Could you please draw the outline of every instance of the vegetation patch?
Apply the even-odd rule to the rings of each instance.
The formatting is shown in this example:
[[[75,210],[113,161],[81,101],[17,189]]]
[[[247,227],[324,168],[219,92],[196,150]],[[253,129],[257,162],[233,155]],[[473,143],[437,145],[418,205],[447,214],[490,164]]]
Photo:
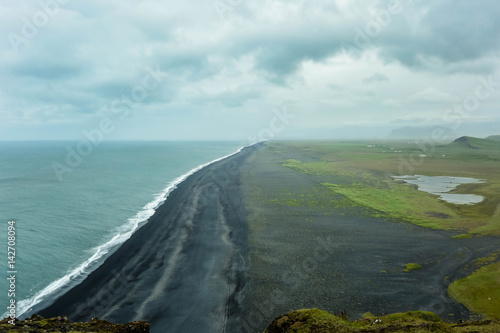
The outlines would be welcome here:
[[[285,205],[299,207],[303,205],[303,203],[296,199],[290,199],[282,201],[281,201],[278,199],[272,199],[270,202],[274,204],[283,205]]]
[[[448,294],[457,301],[463,304],[472,311],[486,316],[489,318],[500,318],[500,263],[495,263],[481,268],[477,270],[471,275],[463,279],[453,282],[448,289]]]
[[[363,183],[345,184],[340,185],[328,183],[321,184],[334,192],[344,195],[358,204],[372,208],[393,218],[405,220],[421,226],[436,229],[450,229],[455,226],[452,220],[428,215],[428,209],[439,210],[448,216],[458,218],[456,214],[442,202],[435,200],[435,198],[429,194],[415,190],[410,187],[403,184],[393,184],[388,190],[389,184],[385,187],[375,187],[371,185]]]
[[[462,234],[454,236],[451,238],[456,239],[469,239],[473,237],[473,235],[471,234]]]
[[[405,270],[404,268],[403,272],[409,272],[415,270],[421,269],[422,268],[421,265],[414,263],[409,263],[405,265]]]
[[[479,268],[483,266],[488,265],[496,261],[500,255],[500,250],[489,255],[488,257],[482,258],[477,259],[473,264],[475,268]]]
[[[303,163],[297,160],[291,159],[287,159],[282,165],[284,166],[305,174],[310,174],[310,172],[304,168],[303,167]]]
[[[493,320],[469,322],[462,322],[458,324],[453,324],[442,321],[436,314],[424,311],[414,311],[403,313],[396,313],[383,316],[376,316],[370,313],[366,313],[362,319],[353,321],[317,309],[305,309],[295,311],[275,319],[264,333],[324,333],[379,332],[392,332],[396,333],[405,332],[411,332],[415,333],[426,332],[439,332],[443,333],[460,332],[500,332],[500,320]]]
[[[452,216],[441,212],[426,212],[427,215],[431,217],[434,217],[442,219],[448,219],[452,218]]]
[[[45,332],[56,333],[63,332],[74,333],[78,332],[95,333],[146,333],[150,331],[150,327],[148,323],[144,322],[134,322],[126,324],[113,324],[106,321],[95,318],[88,322],[82,323],[68,321],[67,317],[44,318],[37,315],[32,315],[31,317],[22,321],[15,319],[15,325],[8,324],[8,318],[1,320],[0,323],[0,332],[6,332],[10,333],[19,332]]]

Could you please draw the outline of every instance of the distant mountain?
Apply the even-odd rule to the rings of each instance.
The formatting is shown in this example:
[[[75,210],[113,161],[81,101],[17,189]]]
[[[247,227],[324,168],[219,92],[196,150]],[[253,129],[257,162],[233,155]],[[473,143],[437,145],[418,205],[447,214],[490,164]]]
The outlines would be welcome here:
[[[500,135],[492,135],[490,136],[489,136],[485,139],[489,140],[500,141]]]
[[[406,127],[397,128],[392,130],[388,138],[393,139],[426,139],[441,143],[447,143],[451,142],[456,135],[448,128],[441,126],[420,126],[416,127],[412,126],[404,126]]]
[[[468,148],[476,149],[480,149],[479,146],[480,145],[475,145],[477,142],[477,140],[486,140],[484,139],[480,139],[472,137],[467,136],[463,136],[453,141],[451,145],[467,147]]]
[[[470,148],[471,149],[500,149],[500,140],[496,141],[491,139],[483,139],[467,136],[463,136],[451,142],[450,146]]]

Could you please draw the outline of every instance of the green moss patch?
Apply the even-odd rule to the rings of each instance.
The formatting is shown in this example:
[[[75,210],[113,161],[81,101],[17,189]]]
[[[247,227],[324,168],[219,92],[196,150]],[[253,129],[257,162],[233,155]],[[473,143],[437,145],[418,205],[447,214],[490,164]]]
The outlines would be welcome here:
[[[462,234],[454,236],[451,238],[456,239],[469,239],[473,237],[473,235],[471,234]]]
[[[481,268],[477,270],[471,275],[463,279],[453,282],[448,289],[448,294],[457,301],[463,304],[471,310],[477,313],[482,314],[490,318],[500,318],[500,263],[495,263]]]
[[[403,272],[409,272],[415,270],[421,269],[422,267],[421,265],[414,263],[409,263],[405,265],[405,270],[404,268]]]
[[[400,184],[394,184],[390,189],[381,187],[375,187],[371,185],[360,183],[341,185],[327,183],[323,183],[324,186],[333,191],[344,195],[358,204],[369,207],[386,214],[390,217],[398,219],[402,219],[416,224],[422,226],[435,229],[448,229],[454,226],[453,220],[429,216],[427,213],[429,209],[438,210],[450,216],[457,217],[455,213],[443,203],[437,200],[429,194],[415,190],[408,186]]]

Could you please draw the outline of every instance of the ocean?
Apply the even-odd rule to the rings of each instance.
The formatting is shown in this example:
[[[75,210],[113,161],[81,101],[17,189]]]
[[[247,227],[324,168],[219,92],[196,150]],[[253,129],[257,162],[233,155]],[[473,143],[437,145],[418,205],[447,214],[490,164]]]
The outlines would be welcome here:
[[[150,217],[174,187],[195,169],[235,152],[244,145],[240,142],[106,142],[96,147],[89,153],[67,159],[69,152],[78,151],[77,142],[1,142],[0,147],[0,224],[0,246],[3,260],[0,260],[0,266],[6,277],[9,270],[7,249],[9,221],[15,221],[15,268],[16,272],[15,297],[7,296],[10,286],[6,278],[0,279],[0,305],[5,310],[11,298],[16,300],[18,317],[40,301],[55,297],[80,282]]]

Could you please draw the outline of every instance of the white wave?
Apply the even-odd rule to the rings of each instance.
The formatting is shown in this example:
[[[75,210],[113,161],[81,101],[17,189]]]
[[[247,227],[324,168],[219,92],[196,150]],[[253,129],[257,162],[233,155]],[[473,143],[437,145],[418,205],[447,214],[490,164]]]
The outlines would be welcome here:
[[[95,267],[91,267],[100,259],[109,254],[112,249],[116,249],[123,243],[131,237],[135,231],[151,217],[159,206],[164,203],[170,193],[182,182],[191,175],[205,167],[239,153],[243,149],[252,145],[242,147],[235,152],[201,165],[193,169],[169,183],[167,187],[153,200],[144,206],[142,210],[120,227],[118,233],[107,242],[93,249],[93,254],[78,267],[70,271],[64,276],[54,281],[33,296],[27,299],[19,301],[17,308],[17,317],[21,317],[25,313],[32,310],[33,307],[53,294],[68,286],[68,284],[78,278],[82,279],[89,275]],[[7,317],[7,312],[1,317],[3,318]]]

